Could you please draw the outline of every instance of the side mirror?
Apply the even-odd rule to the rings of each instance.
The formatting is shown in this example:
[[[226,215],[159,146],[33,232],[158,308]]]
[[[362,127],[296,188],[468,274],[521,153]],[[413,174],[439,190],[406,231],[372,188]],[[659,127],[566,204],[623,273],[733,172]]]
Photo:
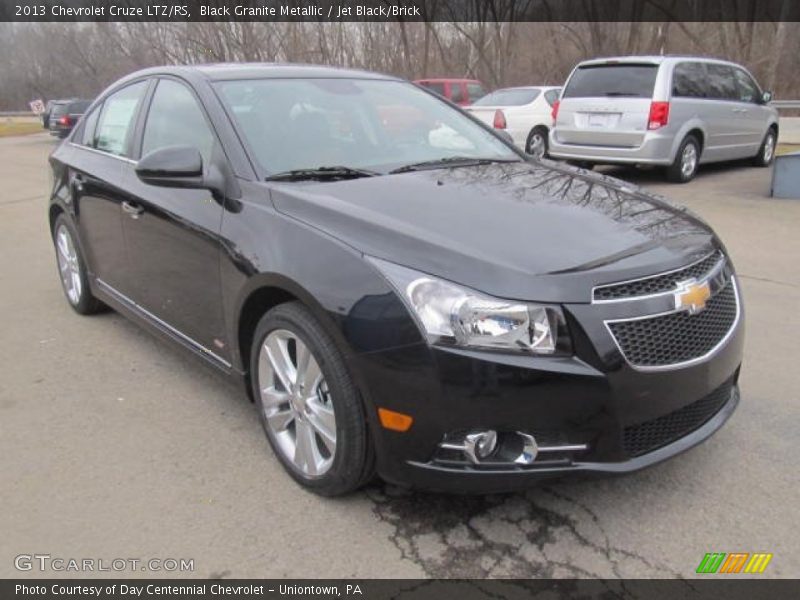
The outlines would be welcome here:
[[[139,179],[145,183],[156,186],[193,189],[207,189],[211,187],[203,177],[203,162],[201,154],[196,148],[189,146],[170,146],[157,149],[142,157],[135,166],[135,171]]]
[[[773,98],[773,95],[771,91],[764,91],[762,94],[761,100],[763,104],[767,104],[771,102]]]

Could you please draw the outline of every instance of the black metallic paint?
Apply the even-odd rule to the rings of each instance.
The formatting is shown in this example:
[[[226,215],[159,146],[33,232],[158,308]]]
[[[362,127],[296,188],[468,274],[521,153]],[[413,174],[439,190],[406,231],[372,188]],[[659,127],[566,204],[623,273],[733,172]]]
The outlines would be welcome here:
[[[708,226],[695,217],[617,180],[543,161],[444,169],[328,183],[261,183],[213,88],[211,79],[237,75],[225,70],[176,68],[139,73],[107,90],[99,99],[123,85],[144,77],[172,76],[193,88],[220,140],[214,164],[223,171],[226,193],[150,186],[135,176],[144,112],[139,117],[130,160],[108,156],[66,141],[50,158],[55,178],[50,211],[65,211],[78,227],[96,296],[196,353],[241,382],[246,382],[249,323],[273,302],[292,297],[304,302],[336,340],[363,395],[382,477],[394,482],[440,489],[483,491],[522,488],[538,477],[569,472],[621,472],[652,464],[696,444],[719,428],[736,405],[736,397],[713,420],[682,440],[634,460],[624,455],[619,441],[622,427],[663,415],[695,401],[738,372],[743,348],[743,323],[713,358],[678,370],[643,372],[626,365],[603,320],[651,313],[662,301],[590,305],[592,286],[675,269],[721,245]],[[545,357],[429,346],[402,300],[363,255],[367,254],[427,272],[499,297],[562,304],[570,332],[575,356]],[[591,445],[575,462],[527,472],[457,473],[427,464],[445,432],[478,427],[533,431]],[[384,430],[377,424],[377,405],[415,416],[414,426],[406,434]],[[123,211],[123,201],[141,209],[136,215]],[[301,69],[284,76],[314,76]],[[257,68],[241,76],[265,76]]]

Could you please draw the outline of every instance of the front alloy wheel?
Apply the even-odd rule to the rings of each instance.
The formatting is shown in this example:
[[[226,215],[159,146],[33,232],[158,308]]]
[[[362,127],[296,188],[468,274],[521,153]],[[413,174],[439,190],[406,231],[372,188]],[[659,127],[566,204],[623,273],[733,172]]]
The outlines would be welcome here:
[[[290,302],[274,307],[263,316],[256,327],[251,348],[250,367],[252,391],[267,438],[285,470],[301,485],[321,495],[340,495],[353,491],[371,479],[374,469],[374,454],[367,425],[365,406],[349,372],[343,355],[330,335],[311,312],[300,302]]]
[[[777,136],[774,129],[770,128],[765,135],[764,139],[758,153],[753,160],[753,165],[761,167],[767,167],[771,165],[775,156]]]
[[[280,452],[305,477],[318,477],[330,470],[336,451],[336,416],[328,387],[317,360],[302,340],[288,330],[276,330],[269,333],[261,346],[258,366],[262,409],[268,426]]]

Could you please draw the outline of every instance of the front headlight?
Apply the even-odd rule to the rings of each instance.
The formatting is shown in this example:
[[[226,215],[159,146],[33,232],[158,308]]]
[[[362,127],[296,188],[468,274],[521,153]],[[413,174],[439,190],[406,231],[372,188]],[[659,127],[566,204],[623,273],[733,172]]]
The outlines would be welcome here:
[[[461,346],[532,352],[538,354],[554,354],[558,350],[563,350],[566,338],[563,315],[559,307],[496,299],[467,288],[379,259],[368,257],[371,263],[379,269],[412,310],[432,343],[441,343]]]

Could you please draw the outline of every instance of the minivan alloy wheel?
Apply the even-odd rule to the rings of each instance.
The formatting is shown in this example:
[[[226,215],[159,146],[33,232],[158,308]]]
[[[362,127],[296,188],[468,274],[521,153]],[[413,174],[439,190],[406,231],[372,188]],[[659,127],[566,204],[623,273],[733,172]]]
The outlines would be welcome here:
[[[71,304],[76,305],[80,302],[83,288],[81,278],[79,258],[71,235],[66,226],[62,224],[58,227],[55,237],[56,241],[57,259],[63,288]]]
[[[681,158],[681,170],[684,178],[689,179],[696,169],[698,156],[697,155],[697,149],[694,144],[686,144],[683,150]]]
[[[775,148],[775,136],[772,134],[768,134],[764,143],[763,158],[763,163],[769,164],[772,160]]]
[[[287,330],[278,329],[269,333],[261,345],[258,363],[258,375],[260,398],[265,420],[280,452],[306,477],[312,478],[321,476],[329,470],[333,462],[336,450],[336,417],[328,387],[317,360],[308,347],[298,336]]]

